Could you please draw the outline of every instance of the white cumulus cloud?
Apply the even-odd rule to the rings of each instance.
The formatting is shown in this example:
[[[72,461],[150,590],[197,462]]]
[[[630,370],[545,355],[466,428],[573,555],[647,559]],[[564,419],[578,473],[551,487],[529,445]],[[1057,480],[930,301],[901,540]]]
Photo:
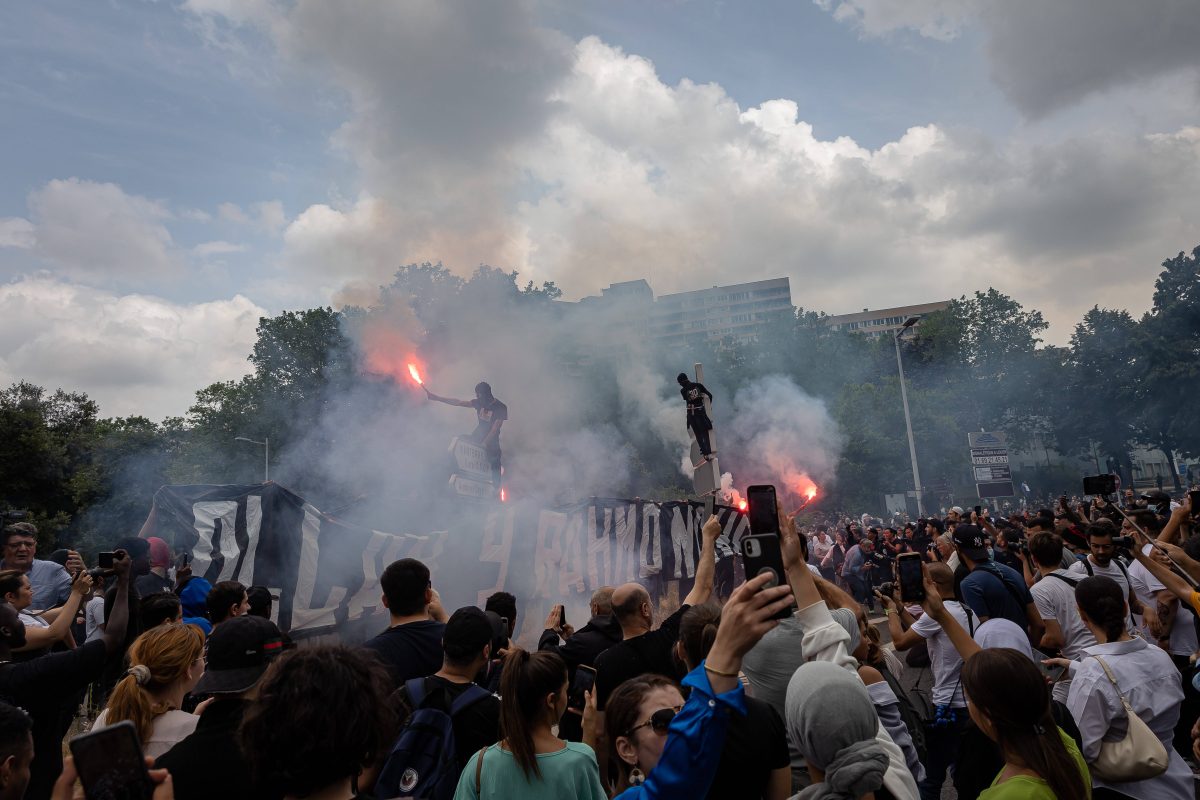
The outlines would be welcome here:
[[[237,378],[251,370],[246,358],[254,343],[257,321],[268,312],[242,295],[206,303],[182,304],[143,294],[122,295],[46,277],[35,277],[0,285],[0,381],[27,380],[45,387],[84,390],[98,402],[103,415],[141,414],[156,419],[184,413],[194,399],[194,391],[213,382]]]

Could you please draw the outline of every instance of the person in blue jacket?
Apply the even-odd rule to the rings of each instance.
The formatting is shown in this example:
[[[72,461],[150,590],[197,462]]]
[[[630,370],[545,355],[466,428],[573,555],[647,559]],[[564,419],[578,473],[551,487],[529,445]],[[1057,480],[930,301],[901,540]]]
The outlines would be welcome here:
[[[725,606],[716,638],[707,658],[684,678],[683,685],[691,690],[686,702],[669,681],[641,678],[629,681],[614,691],[605,709],[605,724],[611,749],[610,762],[618,765],[620,777],[617,787],[619,800],[693,800],[706,796],[717,770],[731,714],[746,714],[745,692],[738,678],[742,657],[779,621],[771,617],[792,605],[792,595],[789,586],[766,588],[771,576],[763,574],[737,588]]]

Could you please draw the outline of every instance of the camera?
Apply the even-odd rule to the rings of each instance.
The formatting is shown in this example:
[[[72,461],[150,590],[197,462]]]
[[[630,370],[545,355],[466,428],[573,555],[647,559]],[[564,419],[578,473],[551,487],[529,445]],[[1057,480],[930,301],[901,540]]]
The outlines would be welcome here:
[[[867,554],[867,558],[875,564],[878,565],[885,565],[889,563],[889,560],[887,556],[878,552],[874,552]]]
[[[1132,549],[1135,545],[1133,537],[1129,536],[1113,536],[1112,541],[1115,548]]]
[[[897,586],[895,582],[891,581],[887,581],[882,583],[877,587],[880,594],[886,597],[891,597],[895,595],[897,590]]]

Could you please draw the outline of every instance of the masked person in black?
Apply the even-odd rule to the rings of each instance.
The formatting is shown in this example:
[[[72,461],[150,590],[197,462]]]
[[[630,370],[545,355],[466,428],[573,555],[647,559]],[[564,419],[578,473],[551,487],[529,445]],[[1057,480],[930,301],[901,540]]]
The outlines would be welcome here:
[[[713,427],[704,404],[704,396],[712,402],[713,396],[703,384],[691,381],[686,374],[681,372],[676,378],[681,388],[681,394],[685,401],[687,426],[695,437],[704,461],[708,460],[714,454],[711,448],[709,433]]]
[[[442,397],[434,394],[425,388],[426,395],[431,400],[453,406],[474,408],[477,416],[477,426],[471,435],[472,440],[484,448],[487,453],[492,471],[493,482],[499,491],[501,476],[501,451],[499,439],[502,423],[507,420],[507,406],[502,402],[493,396],[491,386],[485,382],[479,382],[475,388],[476,398],[468,401]]]

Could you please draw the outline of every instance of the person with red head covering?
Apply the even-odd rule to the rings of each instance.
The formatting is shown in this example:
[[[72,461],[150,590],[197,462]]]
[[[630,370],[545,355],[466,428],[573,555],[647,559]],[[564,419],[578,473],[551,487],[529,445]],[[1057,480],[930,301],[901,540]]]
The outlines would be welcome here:
[[[149,545],[149,552],[150,572],[137,578],[135,582],[135,587],[139,596],[143,598],[156,593],[173,591],[174,586],[168,575],[168,569],[173,561],[169,545],[162,538],[149,536],[146,540]]]

